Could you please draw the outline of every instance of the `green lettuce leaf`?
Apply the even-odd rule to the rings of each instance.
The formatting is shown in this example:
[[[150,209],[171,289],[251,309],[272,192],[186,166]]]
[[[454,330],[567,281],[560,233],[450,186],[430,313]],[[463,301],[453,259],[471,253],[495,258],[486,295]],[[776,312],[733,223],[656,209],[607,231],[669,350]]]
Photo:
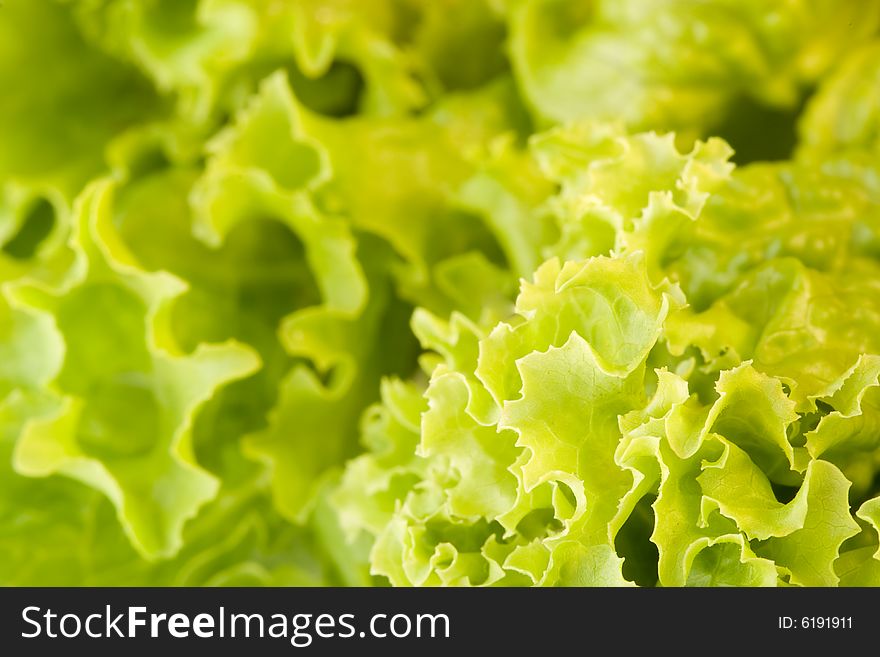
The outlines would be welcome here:
[[[853,0],[594,0],[7,0],[0,13],[0,81],[9,92],[0,106],[0,576],[2,584],[532,586],[877,586],[880,581],[880,306],[880,171],[877,46],[880,4]]]
[[[183,283],[167,274],[148,274],[138,269],[113,230],[110,215],[112,183],[99,181],[88,188],[76,202],[72,246],[78,252],[77,273],[63,293],[24,283],[8,289],[16,305],[52,321],[30,321],[21,339],[37,344],[46,339],[57,345],[48,388],[51,409],[25,423],[15,449],[14,464],[18,471],[35,477],[62,473],[101,490],[114,504],[132,543],[146,556],[173,554],[180,546],[183,523],[216,494],[217,482],[195,462],[191,441],[192,419],[197,409],[220,385],[247,375],[259,366],[255,354],[235,343],[201,346],[190,355],[179,354],[167,328],[168,302],[183,291]],[[133,413],[141,418],[135,431],[129,423]]]
[[[799,138],[799,155],[828,155],[839,152],[863,149],[877,151],[880,146],[880,67],[880,43],[874,41],[853,52],[823,81],[815,96],[811,99],[798,125]]]
[[[17,0],[4,5],[0,19],[0,84],[5,89],[15,89],[15,94],[8,94],[0,110],[0,208],[4,213],[12,185],[25,186],[47,196],[53,204],[58,203],[52,194],[58,194],[69,205],[85,183],[105,169],[103,148],[126,128],[162,115],[164,103],[146,79],[132,67],[107,56],[81,35],[69,10],[50,0]]]
[[[875,3],[807,1],[790,3],[738,2],[697,3],[684,0],[654,1],[632,0],[583,3],[560,0],[523,0],[506,3],[511,40],[508,47],[513,65],[532,110],[541,122],[565,122],[584,118],[621,119],[634,129],[658,128],[679,131],[682,135],[699,136],[721,126],[727,114],[735,112],[743,99],[774,108],[796,107],[804,89],[834,65],[842,52],[857,46],[873,34],[880,16]]]
[[[473,323],[453,314],[449,322],[418,312],[412,325],[429,354],[420,359],[430,378],[419,423],[414,415],[391,460],[381,461],[378,451],[356,459],[346,472],[344,490],[333,499],[354,535],[372,538],[372,571],[396,585],[610,585],[715,586],[837,585],[870,576],[870,564],[849,554],[861,549],[849,540],[860,533],[850,495],[858,502],[871,493],[875,470],[874,412],[877,381],[872,304],[876,265],[860,244],[861,227],[872,224],[876,198],[859,183],[867,169],[810,172],[804,162],[733,169],[727,144],[713,139],[681,154],[670,136],[628,135],[621,127],[587,121],[532,137],[527,148],[507,144],[503,157],[529,163],[531,174],[496,168],[492,204],[516,217],[551,218],[560,227],[558,243],[544,243],[543,253],[587,256],[585,262],[548,260],[520,290],[513,318]],[[383,511],[356,501],[356,486],[380,484]],[[526,197],[520,184],[528,180],[556,182],[556,194]],[[380,416],[391,417],[395,403],[387,398]]]

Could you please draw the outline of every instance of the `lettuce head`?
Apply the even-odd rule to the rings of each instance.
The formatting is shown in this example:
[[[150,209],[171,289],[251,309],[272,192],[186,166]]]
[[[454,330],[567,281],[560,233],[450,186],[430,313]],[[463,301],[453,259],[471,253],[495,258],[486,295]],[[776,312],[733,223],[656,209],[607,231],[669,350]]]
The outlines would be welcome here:
[[[514,0],[5,0],[0,12],[0,314],[0,585],[779,586],[880,586],[880,2],[871,1]]]

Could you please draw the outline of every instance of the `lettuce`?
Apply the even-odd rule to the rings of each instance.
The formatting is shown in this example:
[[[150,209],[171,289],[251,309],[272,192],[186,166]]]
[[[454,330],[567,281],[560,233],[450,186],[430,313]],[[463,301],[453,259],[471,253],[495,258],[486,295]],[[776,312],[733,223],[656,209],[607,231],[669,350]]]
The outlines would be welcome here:
[[[558,0],[7,0],[0,13],[0,84],[16,91],[0,107],[0,583],[15,585],[877,586],[880,582],[880,136],[877,53],[880,6],[873,2],[562,2]]]
[[[797,105],[806,88],[833,67],[837,56],[867,40],[876,30],[880,14],[875,3],[810,1],[784,2],[711,2],[630,0],[602,2],[567,2],[563,0],[512,0],[506,3],[511,59],[531,108],[541,121],[561,122],[585,118],[620,118],[634,129],[656,128],[700,136],[716,128],[746,100],[770,108],[786,109]]]
[[[565,254],[565,266],[554,256],[521,286],[514,319],[478,326],[457,317],[426,334],[424,315],[415,315],[412,329],[438,358],[422,360],[430,380],[424,394],[428,407],[419,425],[412,414],[404,432],[387,424],[386,435],[401,438],[351,462],[336,499],[350,534],[375,536],[370,562],[394,584],[687,585],[836,585],[842,581],[835,564],[853,560],[845,546],[856,534],[877,545],[876,531],[863,529],[856,519],[873,518],[876,433],[871,417],[877,385],[874,302],[878,263],[862,246],[862,234],[876,228],[877,197],[842,172],[818,173],[802,162],[732,168],[728,146],[717,140],[697,143],[688,154],[679,152],[670,138],[650,133],[628,135],[621,127],[586,123],[533,136],[526,151],[560,190],[532,211],[557,215],[562,239],[545,250]],[[402,411],[397,398],[388,395],[374,417],[397,418]],[[862,559],[844,583],[870,582],[870,562]],[[377,491],[367,508],[352,501],[356,490]]]

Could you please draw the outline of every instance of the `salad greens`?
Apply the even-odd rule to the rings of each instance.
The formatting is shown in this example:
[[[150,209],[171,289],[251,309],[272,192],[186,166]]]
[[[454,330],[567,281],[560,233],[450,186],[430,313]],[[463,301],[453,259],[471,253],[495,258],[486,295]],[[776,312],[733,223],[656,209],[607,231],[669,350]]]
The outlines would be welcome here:
[[[6,0],[0,14],[0,287],[0,584],[13,585],[879,586],[880,575],[880,1],[515,0]]]

